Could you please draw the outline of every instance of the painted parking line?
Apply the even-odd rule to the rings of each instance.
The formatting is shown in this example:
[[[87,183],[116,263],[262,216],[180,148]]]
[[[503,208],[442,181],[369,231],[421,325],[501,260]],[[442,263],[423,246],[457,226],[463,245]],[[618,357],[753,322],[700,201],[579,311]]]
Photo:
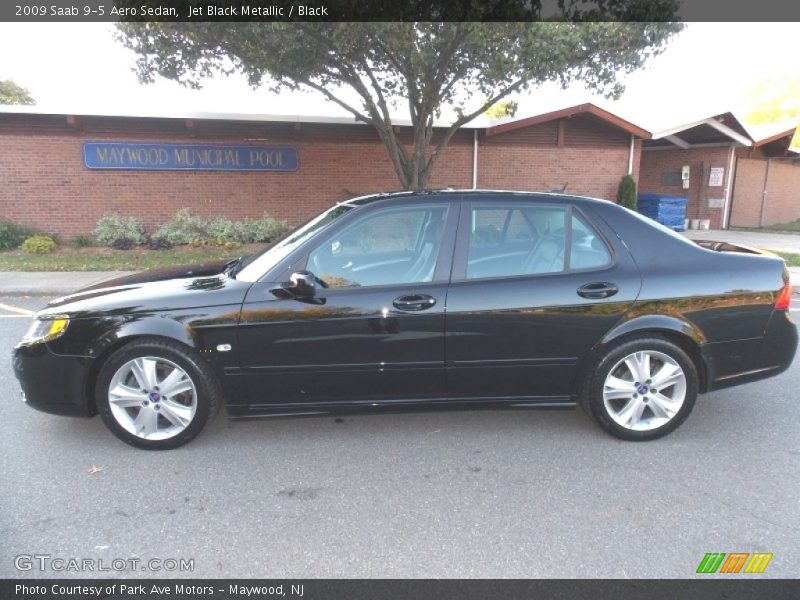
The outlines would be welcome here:
[[[33,315],[36,311],[4,304],[0,302],[0,310],[3,310],[14,313],[18,314],[13,316],[29,316]]]

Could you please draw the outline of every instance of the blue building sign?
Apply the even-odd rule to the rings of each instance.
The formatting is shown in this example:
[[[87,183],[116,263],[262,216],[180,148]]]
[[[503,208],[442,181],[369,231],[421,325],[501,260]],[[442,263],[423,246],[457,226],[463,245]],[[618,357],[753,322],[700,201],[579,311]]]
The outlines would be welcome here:
[[[273,171],[295,171],[298,167],[298,156],[296,148],[285,146],[266,146],[198,144],[130,143],[126,142],[84,142],[83,147],[85,166],[90,169],[133,170]]]

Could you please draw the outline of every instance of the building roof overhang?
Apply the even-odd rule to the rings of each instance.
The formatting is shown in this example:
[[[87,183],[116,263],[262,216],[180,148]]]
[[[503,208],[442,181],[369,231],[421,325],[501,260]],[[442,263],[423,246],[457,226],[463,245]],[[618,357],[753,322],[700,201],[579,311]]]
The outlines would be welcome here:
[[[523,128],[573,117],[579,115],[590,115],[625,131],[638,138],[647,139],[651,137],[650,132],[622,118],[591,103],[582,104],[530,117],[519,119],[504,123],[487,127],[486,136],[498,135]]]
[[[699,147],[729,145],[749,147],[753,146],[753,141],[745,129],[732,113],[728,112],[679,125],[653,133],[651,140],[645,142],[645,148],[651,149],[660,148],[676,148],[687,149]]]

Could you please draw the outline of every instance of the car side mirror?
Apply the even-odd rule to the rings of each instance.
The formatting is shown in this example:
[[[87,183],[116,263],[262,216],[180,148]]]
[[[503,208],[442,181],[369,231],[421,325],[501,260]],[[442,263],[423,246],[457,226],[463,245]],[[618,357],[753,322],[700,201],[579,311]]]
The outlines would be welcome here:
[[[304,270],[292,273],[288,281],[281,284],[279,287],[271,289],[270,292],[277,297],[285,299],[291,298],[302,299],[308,299],[313,298],[316,294],[316,285],[317,279],[311,271]]]

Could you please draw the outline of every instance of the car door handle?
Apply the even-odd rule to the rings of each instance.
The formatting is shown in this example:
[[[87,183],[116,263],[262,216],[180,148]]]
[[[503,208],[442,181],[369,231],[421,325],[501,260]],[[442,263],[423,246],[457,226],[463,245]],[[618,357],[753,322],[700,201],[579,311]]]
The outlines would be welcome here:
[[[577,291],[578,295],[588,299],[599,299],[611,297],[619,291],[617,286],[613,284],[605,282],[594,282],[579,287]]]
[[[404,311],[420,311],[428,309],[436,304],[436,299],[431,296],[423,294],[412,294],[396,298],[393,302],[394,307]]]

